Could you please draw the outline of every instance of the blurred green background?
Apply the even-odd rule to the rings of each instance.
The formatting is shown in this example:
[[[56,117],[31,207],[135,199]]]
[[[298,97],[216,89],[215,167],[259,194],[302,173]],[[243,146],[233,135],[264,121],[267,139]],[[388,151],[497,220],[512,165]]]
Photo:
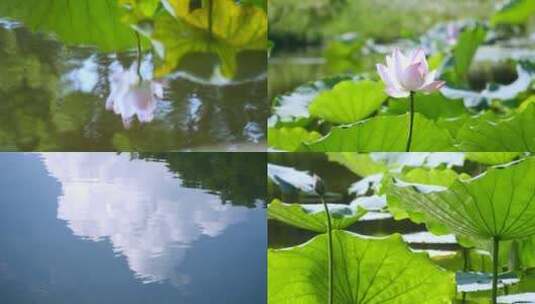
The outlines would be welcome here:
[[[302,1],[270,0],[269,12],[270,38],[275,41],[289,41],[293,39],[303,42],[316,43],[327,37],[347,32],[357,32],[364,36],[374,38],[380,41],[388,41],[403,37],[412,37],[422,34],[431,26],[439,22],[468,18],[480,19],[489,17],[499,1],[491,0],[308,0]]]

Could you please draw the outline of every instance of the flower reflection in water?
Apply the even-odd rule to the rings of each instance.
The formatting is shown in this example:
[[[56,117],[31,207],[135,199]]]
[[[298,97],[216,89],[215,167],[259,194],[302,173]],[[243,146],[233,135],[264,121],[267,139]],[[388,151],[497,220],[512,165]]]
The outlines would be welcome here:
[[[67,222],[68,226],[76,236],[93,241],[109,240],[113,246],[114,252],[125,257],[129,267],[142,282],[147,283],[168,281],[177,286],[183,286],[191,280],[187,274],[180,273],[180,266],[187,255],[189,249],[194,247],[202,238],[214,238],[223,234],[229,226],[245,221],[249,212],[255,212],[248,208],[222,204],[219,196],[206,190],[181,187],[181,179],[167,169],[165,163],[131,159],[129,155],[116,155],[112,153],[49,153],[42,156],[51,176],[55,177],[62,185],[63,193],[58,199],[58,218]]]
[[[154,118],[154,113],[160,100],[164,98],[164,85],[162,81],[154,80],[143,80],[140,74],[138,74],[138,63],[133,63],[127,71],[121,66],[112,73],[109,78],[110,84],[110,94],[106,102],[106,109],[112,111],[121,116],[125,128],[130,128],[135,115],[140,123],[146,123],[151,122]]]

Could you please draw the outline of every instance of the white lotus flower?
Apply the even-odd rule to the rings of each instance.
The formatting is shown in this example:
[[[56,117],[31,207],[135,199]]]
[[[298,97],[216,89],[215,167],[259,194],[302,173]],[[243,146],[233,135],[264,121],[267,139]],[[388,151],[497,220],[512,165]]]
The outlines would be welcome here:
[[[164,87],[161,82],[153,80],[141,80],[137,73],[137,63],[134,63],[127,71],[121,67],[110,76],[110,83],[111,91],[106,103],[106,109],[112,111],[122,117],[123,124],[125,128],[129,128],[135,116],[137,116],[138,121],[142,123],[151,122],[154,118],[154,114],[159,100],[163,99]]]
[[[439,89],[446,83],[443,81],[435,81],[436,70],[429,71],[428,64],[426,59],[424,50],[420,48],[411,51],[407,57],[396,47],[391,56],[386,56],[386,66],[382,64],[377,64],[377,69],[381,78],[386,85],[386,93],[390,96],[396,98],[408,97],[411,92],[425,92],[430,93]]]

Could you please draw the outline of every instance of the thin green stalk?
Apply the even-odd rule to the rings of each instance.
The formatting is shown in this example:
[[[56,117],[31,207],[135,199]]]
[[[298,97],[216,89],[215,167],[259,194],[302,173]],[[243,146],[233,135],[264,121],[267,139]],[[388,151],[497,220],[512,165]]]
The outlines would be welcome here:
[[[213,0],[208,0],[208,29],[210,37],[212,37],[213,33]]]
[[[470,252],[468,248],[463,248],[462,250],[464,261],[463,271],[466,272],[468,272],[470,267],[469,256]],[[467,294],[466,292],[462,292],[462,299],[461,303],[464,304],[466,303],[466,298]]]
[[[470,269],[470,249],[468,248],[463,248],[462,250],[463,254],[464,262],[463,270],[464,272],[468,272]]]
[[[320,197],[326,213],[327,223],[328,246],[328,281],[329,279],[328,286],[328,304],[333,304],[333,285],[334,275],[333,277],[334,271],[333,255],[332,232],[332,228],[331,219],[328,207],[322,194]]]
[[[499,257],[499,237],[494,237],[493,240],[493,270],[492,291],[492,302],[493,304],[497,304],[498,283],[498,279]]]
[[[408,138],[406,148],[406,152],[410,152],[411,147],[413,130],[414,118],[414,92],[411,91],[410,93],[409,102],[409,113],[410,117],[409,124]]]
[[[138,32],[136,30],[135,35],[136,33],[137,45],[137,73],[140,83],[142,80],[141,69],[142,53],[141,38]]]

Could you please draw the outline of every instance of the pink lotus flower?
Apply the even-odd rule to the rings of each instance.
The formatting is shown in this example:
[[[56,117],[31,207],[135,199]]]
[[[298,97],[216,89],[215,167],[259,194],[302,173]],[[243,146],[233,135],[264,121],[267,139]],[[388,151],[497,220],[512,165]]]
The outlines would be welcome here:
[[[110,76],[110,81],[111,91],[106,103],[106,109],[112,111],[122,117],[123,124],[126,128],[130,128],[134,117],[137,116],[138,121],[141,123],[151,122],[154,118],[154,114],[159,100],[163,99],[163,85],[161,82],[152,80],[141,80],[137,73],[137,64],[135,63],[127,70],[121,68]]]
[[[420,48],[411,51],[409,55],[405,56],[397,47],[393,52],[391,56],[386,56],[386,66],[382,64],[377,64],[377,69],[381,78],[386,85],[386,93],[390,96],[396,98],[408,97],[411,92],[418,92],[418,91],[430,93],[439,89],[446,83],[442,81],[435,81],[436,70],[430,71],[427,63],[424,50]]]

